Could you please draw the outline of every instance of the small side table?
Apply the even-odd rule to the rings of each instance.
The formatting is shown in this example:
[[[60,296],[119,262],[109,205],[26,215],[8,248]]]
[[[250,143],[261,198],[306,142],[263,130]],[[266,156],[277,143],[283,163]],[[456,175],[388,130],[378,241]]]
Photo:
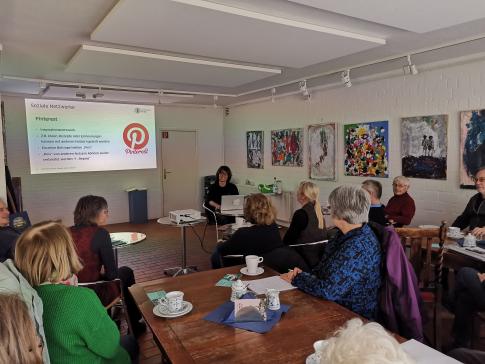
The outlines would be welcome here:
[[[135,232],[118,232],[116,233],[110,233],[110,236],[115,257],[115,263],[118,268],[118,249],[134,244],[138,243],[146,239],[146,234]]]
[[[172,276],[176,276],[188,274],[198,271],[196,266],[187,266],[186,259],[187,250],[186,243],[186,228],[192,226],[205,222],[206,220],[205,218],[177,224],[172,221],[167,217],[162,217],[157,220],[157,223],[170,226],[177,227],[181,229],[182,258],[182,263],[180,267],[176,267],[165,269],[164,272],[167,275]]]

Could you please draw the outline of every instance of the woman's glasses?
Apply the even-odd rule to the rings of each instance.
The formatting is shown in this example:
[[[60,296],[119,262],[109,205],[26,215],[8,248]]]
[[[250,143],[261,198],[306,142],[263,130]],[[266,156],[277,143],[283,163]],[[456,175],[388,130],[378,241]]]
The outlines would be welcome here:
[[[485,183],[485,177],[472,177],[473,182],[476,183]]]

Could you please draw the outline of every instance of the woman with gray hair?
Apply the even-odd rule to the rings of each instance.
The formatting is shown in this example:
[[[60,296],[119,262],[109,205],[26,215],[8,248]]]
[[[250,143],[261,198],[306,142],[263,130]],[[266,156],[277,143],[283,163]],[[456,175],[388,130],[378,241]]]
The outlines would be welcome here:
[[[410,180],[404,176],[399,176],[394,178],[392,186],[394,195],[388,202],[387,206],[385,208],[386,217],[391,224],[397,227],[410,224],[415,213],[415,204],[413,199],[407,192],[410,185]]]
[[[332,191],[329,197],[329,201],[331,212],[331,218],[335,226],[340,230],[336,237],[328,243],[320,262],[310,273],[304,272],[300,268],[295,268],[281,277],[305,292],[329,300],[334,301],[369,319],[376,319],[378,304],[378,293],[381,282],[380,266],[381,262],[381,251],[378,239],[367,224],[370,205],[370,195],[360,187],[354,186],[341,186]]]

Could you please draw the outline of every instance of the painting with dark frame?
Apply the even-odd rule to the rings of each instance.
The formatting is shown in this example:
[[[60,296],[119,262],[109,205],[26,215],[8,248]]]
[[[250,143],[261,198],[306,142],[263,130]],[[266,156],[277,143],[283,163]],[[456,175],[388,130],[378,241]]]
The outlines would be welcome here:
[[[480,167],[485,166],[485,109],[478,110],[462,111],[460,114],[460,127],[461,131],[460,140],[460,187],[466,189],[474,189],[475,185],[472,179]]]

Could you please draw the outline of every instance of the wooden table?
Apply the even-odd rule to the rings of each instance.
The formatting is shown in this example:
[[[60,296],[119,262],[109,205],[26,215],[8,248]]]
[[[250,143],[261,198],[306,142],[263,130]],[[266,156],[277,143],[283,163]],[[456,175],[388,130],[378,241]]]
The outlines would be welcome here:
[[[455,270],[457,270],[462,267],[472,267],[478,270],[478,271],[485,272],[485,257],[477,254],[468,253],[461,248],[450,249],[449,246],[457,246],[456,242],[452,240],[447,240],[445,244],[445,251],[443,257],[443,266]]]
[[[207,321],[202,318],[230,298],[231,289],[226,287],[216,287],[215,283],[227,273],[237,273],[242,266],[238,266],[201,272],[185,276],[161,279],[134,285],[130,289],[163,355],[169,362],[185,364],[190,363],[304,363],[307,356],[313,352],[312,345],[314,341],[332,336],[334,332],[348,320],[359,316],[338,304],[308,295],[297,289],[280,293],[281,303],[292,305],[290,309],[269,333],[260,334]],[[145,293],[162,289],[166,291],[181,290],[185,293],[184,298],[195,306],[190,314],[174,319],[166,319],[157,317],[152,313],[153,305]],[[262,278],[278,274],[265,266],[265,273],[255,278]],[[397,338],[401,343],[405,339]],[[251,277],[244,276],[245,281]]]

